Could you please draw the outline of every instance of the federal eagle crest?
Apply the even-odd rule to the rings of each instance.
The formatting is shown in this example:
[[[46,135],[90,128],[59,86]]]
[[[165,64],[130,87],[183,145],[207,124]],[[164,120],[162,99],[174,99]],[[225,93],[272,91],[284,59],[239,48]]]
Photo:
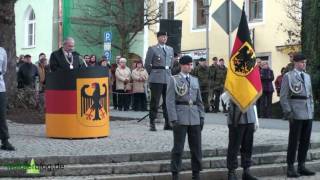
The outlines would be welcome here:
[[[247,76],[254,68],[256,64],[256,58],[254,50],[248,42],[245,42],[237,52],[232,56],[231,61],[231,70],[236,74],[240,76]]]
[[[96,82],[95,82],[91,84],[91,88],[90,89],[90,85],[86,84],[82,86],[81,91],[81,117],[85,116],[86,120],[98,121],[99,120],[104,119],[107,115],[106,110],[107,112],[107,86],[106,84],[102,84],[103,91],[101,93],[100,84]]]

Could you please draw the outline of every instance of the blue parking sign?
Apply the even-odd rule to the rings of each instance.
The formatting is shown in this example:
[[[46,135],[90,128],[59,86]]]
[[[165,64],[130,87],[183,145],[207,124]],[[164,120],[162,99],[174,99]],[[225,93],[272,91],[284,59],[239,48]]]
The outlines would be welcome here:
[[[105,51],[104,54],[108,60],[111,60],[112,56],[112,55],[111,51]]]
[[[104,35],[104,42],[111,42],[112,40],[112,32],[105,32]]]

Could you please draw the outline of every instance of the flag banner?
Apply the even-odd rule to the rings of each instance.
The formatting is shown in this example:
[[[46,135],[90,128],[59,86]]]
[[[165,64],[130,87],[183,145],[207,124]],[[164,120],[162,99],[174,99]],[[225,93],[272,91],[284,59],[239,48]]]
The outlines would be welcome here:
[[[260,73],[259,68],[256,63],[256,58],[253,46],[251,41],[250,34],[245,12],[243,7],[241,18],[239,25],[237,35],[234,44],[232,53],[231,58],[229,62],[226,80],[225,85],[225,90],[230,94],[231,98],[237,105],[241,110],[242,112],[246,112],[249,107],[256,102],[257,99],[261,96],[262,92],[262,86],[260,78]]]

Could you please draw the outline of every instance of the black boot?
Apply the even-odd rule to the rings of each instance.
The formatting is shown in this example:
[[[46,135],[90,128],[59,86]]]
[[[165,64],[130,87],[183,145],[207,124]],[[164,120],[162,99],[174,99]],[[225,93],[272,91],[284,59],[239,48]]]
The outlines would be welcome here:
[[[156,131],[155,120],[154,119],[150,119],[150,131]]]
[[[192,174],[192,180],[200,180],[200,176],[199,172],[193,171]]]
[[[258,180],[256,177],[251,174],[249,169],[244,169],[243,172],[242,176],[242,180]]]
[[[312,171],[306,168],[304,163],[300,164],[298,166],[298,173],[302,176],[311,176],[315,175],[315,172]]]
[[[237,175],[235,171],[236,170],[229,170],[228,173],[228,180],[237,180]]]
[[[16,149],[13,147],[14,146],[10,144],[8,140],[9,139],[4,139],[6,140],[2,140],[2,141],[1,149],[4,150],[9,151],[13,151]]]
[[[172,180],[179,180],[179,174],[175,172],[172,172]]]
[[[294,169],[294,165],[288,164],[287,169],[287,177],[289,177],[296,178],[300,176],[300,174],[296,172],[295,167]]]

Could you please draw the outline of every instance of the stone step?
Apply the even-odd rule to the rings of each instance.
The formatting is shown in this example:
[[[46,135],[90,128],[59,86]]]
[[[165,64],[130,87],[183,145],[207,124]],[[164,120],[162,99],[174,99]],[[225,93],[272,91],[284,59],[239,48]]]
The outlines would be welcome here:
[[[57,163],[66,165],[73,164],[93,164],[114,163],[143,161],[168,160],[171,156],[171,151],[165,152],[155,152],[141,153],[121,154],[99,155],[75,156],[59,156],[31,157],[9,158],[0,158],[0,166],[4,164],[21,163],[30,163],[31,159],[33,158],[37,164],[57,164]],[[283,152],[287,150],[287,144],[281,145],[263,145],[255,146],[253,150],[253,154],[259,154],[275,152]],[[216,149],[203,150],[203,157],[217,157],[226,156],[227,148],[218,148]],[[311,143],[311,149],[315,149],[320,148],[320,143]],[[190,155],[189,151],[185,151],[183,155],[183,159],[190,159]]]
[[[80,176],[69,176],[47,177],[27,178],[23,178],[25,179],[34,180],[32,179],[49,180],[108,180],[171,180],[171,172],[165,172],[163,173],[148,173],[126,174],[100,175]],[[276,180],[272,178],[276,176],[285,177],[281,179],[286,179],[285,175],[286,173],[286,166],[287,165],[284,163],[279,164],[256,165],[252,166],[251,169],[252,174],[260,178],[271,180]],[[204,169],[201,173],[202,180],[227,180],[227,168],[217,168],[215,169]],[[318,172],[316,177],[306,177],[307,180],[312,180],[317,177],[319,177],[320,169],[320,160],[317,160],[306,163],[307,167],[314,171]],[[192,175],[191,171],[182,171],[180,176],[182,180],[191,180],[191,175]],[[237,170],[237,174],[240,180],[241,178],[242,170],[240,168]],[[5,178],[9,180],[14,178]],[[302,180],[305,178],[300,178],[298,179]]]
[[[170,172],[170,159],[166,160],[146,161],[120,162],[122,163],[85,164],[75,164],[65,165],[63,169],[59,169],[55,171],[42,170],[40,174],[35,176],[74,176],[79,175],[83,176],[94,175],[105,175],[126,174],[149,173],[159,173]],[[277,164],[286,163],[286,152],[270,152],[272,153],[256,154],[253,157],[253,165]],[[226,168],[226,159],[224,155],[219,157],[209,157],[203,158],[203,168],[206,169]],[[0,177],[29,177],[35,175],[26,174],[26,170],[9,170],[3,167],[0,170]],[[320,160],[320,149],[313,149],[309,151],[309,152],[307,157],[308,161],[316,161]],[[182,170],[186,171],[191,169],[190,159],[184,159],[182,162]]]

